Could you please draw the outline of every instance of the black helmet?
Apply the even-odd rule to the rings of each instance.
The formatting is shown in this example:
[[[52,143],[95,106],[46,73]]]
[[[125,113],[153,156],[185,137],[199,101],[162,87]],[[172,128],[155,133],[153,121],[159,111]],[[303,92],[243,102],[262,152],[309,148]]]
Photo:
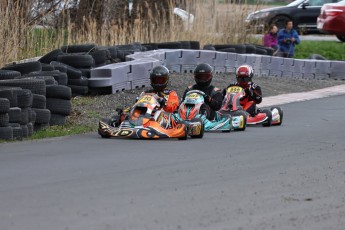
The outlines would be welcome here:
[[[194,78],[197,85],[205,87],[206,86],[210,85],[211,82],[213,77],[213,69],[209,64],[205,63],[202,63],[197,65],[194,71]]]
[[[150,76],[151,86],[152,86],[154,90],[161,91],[166,88],[167,85],[169,80],[169,71],[166,67],[162,66],[157,66],[153,68],[150,74]]]

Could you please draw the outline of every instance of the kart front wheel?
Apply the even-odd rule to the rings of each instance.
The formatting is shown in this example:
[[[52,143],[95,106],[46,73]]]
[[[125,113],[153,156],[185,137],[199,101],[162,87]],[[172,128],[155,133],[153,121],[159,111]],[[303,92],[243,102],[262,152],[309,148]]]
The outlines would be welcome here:
[[[242,127],[234,129],[236,130],[234,131],[245,131],[247,123],[247,113],[245,111],[241,110],[239,110],[235,111],[232,115],[232,117],[237,116],[237,117],[241,117],[242,120],[243,118],[243,123]]]
[[[180,137],[178,137],[178,140],[187,140],[188,136],[188,129],[186,123],[184,122],[185,127],[184,128],[184,136]]]
[[[272,123],[272,114],[270,110],[266,109],[262,110],[262,113],[266,113],[267,119],[268,120],[265,120],[262,124],[263,127],[270,127]]]
[[[204,126],[203,122],[201,118],[193,118],[191,121],[191,122],[200,123],[200,133],[197,135],[191,135],[192,138],[203,138],[204,132]]]

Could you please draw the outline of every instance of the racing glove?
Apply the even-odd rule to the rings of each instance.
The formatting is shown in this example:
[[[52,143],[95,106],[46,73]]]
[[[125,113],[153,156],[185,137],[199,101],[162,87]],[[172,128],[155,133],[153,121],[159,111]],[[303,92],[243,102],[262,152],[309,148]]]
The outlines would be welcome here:
[[[204,99],[205,103],[207,103],[211,102],[212,99],[211,96],[210,96],[207,94],[205,94]]]
[[[246,88],[245,91],[246,95],[249,97],[253,97],[253,92],[250,88]]]
[[[166,105],[166,101],[167,101],[164,97],[160,97],[158,100],[159,103],[161,108],[165,107]]]

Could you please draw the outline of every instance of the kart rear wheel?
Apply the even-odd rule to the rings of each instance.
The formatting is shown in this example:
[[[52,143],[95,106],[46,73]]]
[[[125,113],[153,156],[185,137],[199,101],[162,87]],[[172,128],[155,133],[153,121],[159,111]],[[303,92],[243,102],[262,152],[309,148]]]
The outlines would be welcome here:
[[[283,110],[279,107],[272,107],[271,110],[272,111],[275,109],[277,109],[280,117],[280,119],[278,123],[272,123],[272,125],[276,126],[280,126],[282,124],[283,118]]]
[[[185,133],[183,137],[178,137],[178,140],[187,140],[188,136],[188,128],[185,122],[180,122],[183,123],[185,126]]]
[[[198,135],[191,135],[192,138],[203,138],[204,132],[204,126],[203,122],[201,118],[194,118],[190,121],[193,122],[200,122],[201,126],[200,134]]]
[[[103,132],[101,128],[98,129],[98,134],[103,138],[110,138],[110,135]],[[110,125],[110,119],[108,118],[102,118],[101,121],[108,125]]]
[[[272,123],[272,115],[271,111],[267,109],[264,109],[260,112],[266,113],[267,117],[267,120],[262,123],[262,126],[265,127],[270,127]]]

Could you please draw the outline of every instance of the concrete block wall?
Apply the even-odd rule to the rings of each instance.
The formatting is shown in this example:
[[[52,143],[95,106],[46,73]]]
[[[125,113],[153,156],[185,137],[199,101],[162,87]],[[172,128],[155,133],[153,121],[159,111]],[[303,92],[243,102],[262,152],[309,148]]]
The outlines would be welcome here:
[[[163,49],[144,52],[137,52],[126,57],[127,62],[112,64],[92,69],[89,81],[89,86],[94,87],[105,87],[112,86],[113,93],[127,89],[131,89],[143,87],[149,85],[149,74],[153,67],[163,64],[172,72],[183,73],[191,73],[198,63],[209,63],[214,69],[215,73],[234,73],[238,66],[244,64],[249,64],[253,66],[256,77],[265,77],[269,76],[298,78],[309,79],[330,79],[345,80],[345,61],[331,61],[304,59],[294,59],[271,56],[252,54],[243,54],[231,53],[208,50]]]

